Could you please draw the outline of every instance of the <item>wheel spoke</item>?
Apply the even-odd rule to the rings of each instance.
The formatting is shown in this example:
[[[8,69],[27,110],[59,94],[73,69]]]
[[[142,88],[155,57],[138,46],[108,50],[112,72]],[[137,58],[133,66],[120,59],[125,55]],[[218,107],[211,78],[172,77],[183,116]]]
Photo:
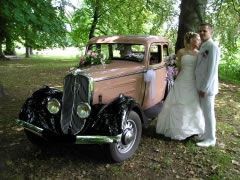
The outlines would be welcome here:
[[[137,133],[137,129],[136,125],[134,121],[130,119],[129,119],[123,124],[124,128],[123,126],[123,131],[125,130],[130,131],[133,135],[133,140],[126,145],[122,144],[122,142],[119,142],[117,146],[118,151],[122,153],[127,153],[130,149],[131,151],[131,149],[135,142]]]
[[[110,144],[110,150],[112,158],[117,162],[120,162],[131,157],[137,148],[139,144],[142,132],[142,128],[141,119],[137,113],[133,111],[130,111],[128,117],[122,121],[121,126],[122,124],[122,134],[121,141],[117,143],[114,143]]]

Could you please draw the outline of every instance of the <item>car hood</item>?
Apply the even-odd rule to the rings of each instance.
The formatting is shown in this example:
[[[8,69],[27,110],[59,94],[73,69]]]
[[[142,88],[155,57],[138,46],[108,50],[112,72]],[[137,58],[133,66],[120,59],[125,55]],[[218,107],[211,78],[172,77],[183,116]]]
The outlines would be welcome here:
[[[129,74],[133,74],[144,71],[144,67],[145,67],[142,63],[127,61],[117,61],[115,60],[110,63],[111,64],[100,65],[96,65],[86,68],[80,70],[84,73],[85,73],[94,79],[94,81],[99,81],[107,79],[114,78],[127,75]]]

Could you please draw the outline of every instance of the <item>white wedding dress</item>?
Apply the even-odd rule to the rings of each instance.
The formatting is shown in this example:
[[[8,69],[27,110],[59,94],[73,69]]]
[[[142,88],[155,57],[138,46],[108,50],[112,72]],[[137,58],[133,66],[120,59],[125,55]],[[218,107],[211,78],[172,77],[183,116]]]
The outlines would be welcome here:
[[[200,110],[199,97],[196,89],[195,80],[195,68],[196,64],[197,56],[188,54],[182,55],[181,66],[181,70],[176,79],[174,85],[171,89],[164,103],[162,110],[158,116],[156,128],[156,133],[161,134],[172,139],[179,140],[183,140],[193,135],[203,135],[204,131],[205,124],[203,115],[201,108]]]

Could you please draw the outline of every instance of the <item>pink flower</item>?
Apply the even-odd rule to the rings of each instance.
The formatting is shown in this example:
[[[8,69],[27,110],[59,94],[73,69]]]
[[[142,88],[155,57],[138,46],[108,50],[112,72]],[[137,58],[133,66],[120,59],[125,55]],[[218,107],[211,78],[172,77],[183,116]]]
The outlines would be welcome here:
[[[96,52],[92,52],[91,55],[92,57],[96,58],[97,57],[97,53]]]
[[[87,55],[89,55],[89,57],[92,53],[92,51],[90,49],[88,52],[87,50]]]
[[[95,65],[108,63],[111,61],[106,61],[104,57],[103,59],[104,55],[97,52],[90,50],[88,50],[85,55],[80,57],[78,67],[82,67],[90,65]]]
[[[177,73],[177,68],[176,68],[172,66],[168,66],[167,69],[167,79],[170,80],[174,80],[175,79],[178,72]]]

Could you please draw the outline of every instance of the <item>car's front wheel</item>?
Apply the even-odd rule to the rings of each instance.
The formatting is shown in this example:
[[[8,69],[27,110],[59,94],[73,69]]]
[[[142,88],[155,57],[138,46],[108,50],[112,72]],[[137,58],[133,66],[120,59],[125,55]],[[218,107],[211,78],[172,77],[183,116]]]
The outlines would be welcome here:
[[[131,157],[137,149],[140,142],[141,137],[142,133],[142,125],[141,120],[139,116],[136,112],[132,111],[129,114],[129,115],[123,123],[122,128],[123,130],[123,134],[121,142],[115,143],[110,144],[109,147],[110,155],[113,161],[118,162],[124,161],[125,160]]]

